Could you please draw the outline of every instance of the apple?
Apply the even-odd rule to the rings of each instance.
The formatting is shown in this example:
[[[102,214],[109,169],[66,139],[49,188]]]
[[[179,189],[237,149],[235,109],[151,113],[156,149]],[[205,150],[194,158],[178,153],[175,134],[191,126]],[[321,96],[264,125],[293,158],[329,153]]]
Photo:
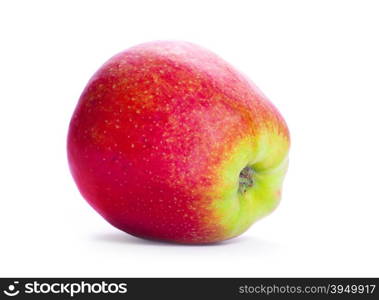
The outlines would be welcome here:
[[[189,244],[213,243],[237,236],[247,230],[251,224],[274,210],[280,200],[282,183],[287,169],[290,140],[288,128],[281,114],[250,80],[212,52],[191,43],[178,41],[155,41],[133,47],[112,57],[92,77],[83,91],[70,122],[67,145],[69,166],[74,179],[82,195],[96,211],[115,227],[130,234],[143,238]]]

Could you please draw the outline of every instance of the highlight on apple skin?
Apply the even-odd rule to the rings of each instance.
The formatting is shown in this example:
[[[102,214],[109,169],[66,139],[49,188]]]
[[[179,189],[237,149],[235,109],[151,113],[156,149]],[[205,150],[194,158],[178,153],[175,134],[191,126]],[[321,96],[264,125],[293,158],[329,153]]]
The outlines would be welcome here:
[[[111,224],[122,231],[143,238],[190,244],[212,243],[236,237],[245,231],[257,220],[268,214],[277,207],[281,194],[282,183],[287,169],[290,140],[287,125],[279,112],[251,81],[218,56],[207,50],[191,43],[178,41],[155,41],[133,47],[112,57],[92,77],[82,93],[70,123],[67,144],[69,166],[74,179],[81,193],[91,206]]]

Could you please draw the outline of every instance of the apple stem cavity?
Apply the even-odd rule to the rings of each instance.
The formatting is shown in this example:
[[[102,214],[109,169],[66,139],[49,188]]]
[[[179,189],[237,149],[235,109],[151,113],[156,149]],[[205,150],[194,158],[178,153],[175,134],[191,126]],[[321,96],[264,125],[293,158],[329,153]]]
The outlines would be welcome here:
[[[253,176],[254,174],[253,168],[249,166],[247,166],[240,172],[239,177],[239,184],[238,191],[240,194],[244,194],[246,192],[248,188],[252,187],[254,184]]]

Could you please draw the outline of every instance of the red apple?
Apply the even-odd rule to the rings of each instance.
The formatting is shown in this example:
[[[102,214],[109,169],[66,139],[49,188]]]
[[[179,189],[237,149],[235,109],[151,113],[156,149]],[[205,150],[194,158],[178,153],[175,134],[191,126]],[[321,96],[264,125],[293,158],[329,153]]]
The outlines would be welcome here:
[[[113,57],[100,68],[90,80],[83,92],[71,120],[68,137],[68,159],[72,174],[81,193],[91,206],[110,223],[119,229],[139,237],[184,243],[211,243],[231,238],[244,232],[253,222],[271,212],[277,205],[280,198],[282,182],[287,168],[289,141],[289,132],[284,120],[278,111],[252,82],[226,62],[208,50],[187,42],[159,41],[144,44],[131,48]]]

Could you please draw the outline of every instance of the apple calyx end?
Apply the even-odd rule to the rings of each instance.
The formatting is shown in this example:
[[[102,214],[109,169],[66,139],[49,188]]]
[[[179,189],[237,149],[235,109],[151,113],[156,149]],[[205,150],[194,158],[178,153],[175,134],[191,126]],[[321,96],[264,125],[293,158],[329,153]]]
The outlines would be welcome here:
[[[246,166],[246,167],[242,169],[239,175],[239,184],[238,191],[240,194],[244,194],[248,189],[254,185],[253,174],[254,176],[254,171],[252,167],[248,166]]]

